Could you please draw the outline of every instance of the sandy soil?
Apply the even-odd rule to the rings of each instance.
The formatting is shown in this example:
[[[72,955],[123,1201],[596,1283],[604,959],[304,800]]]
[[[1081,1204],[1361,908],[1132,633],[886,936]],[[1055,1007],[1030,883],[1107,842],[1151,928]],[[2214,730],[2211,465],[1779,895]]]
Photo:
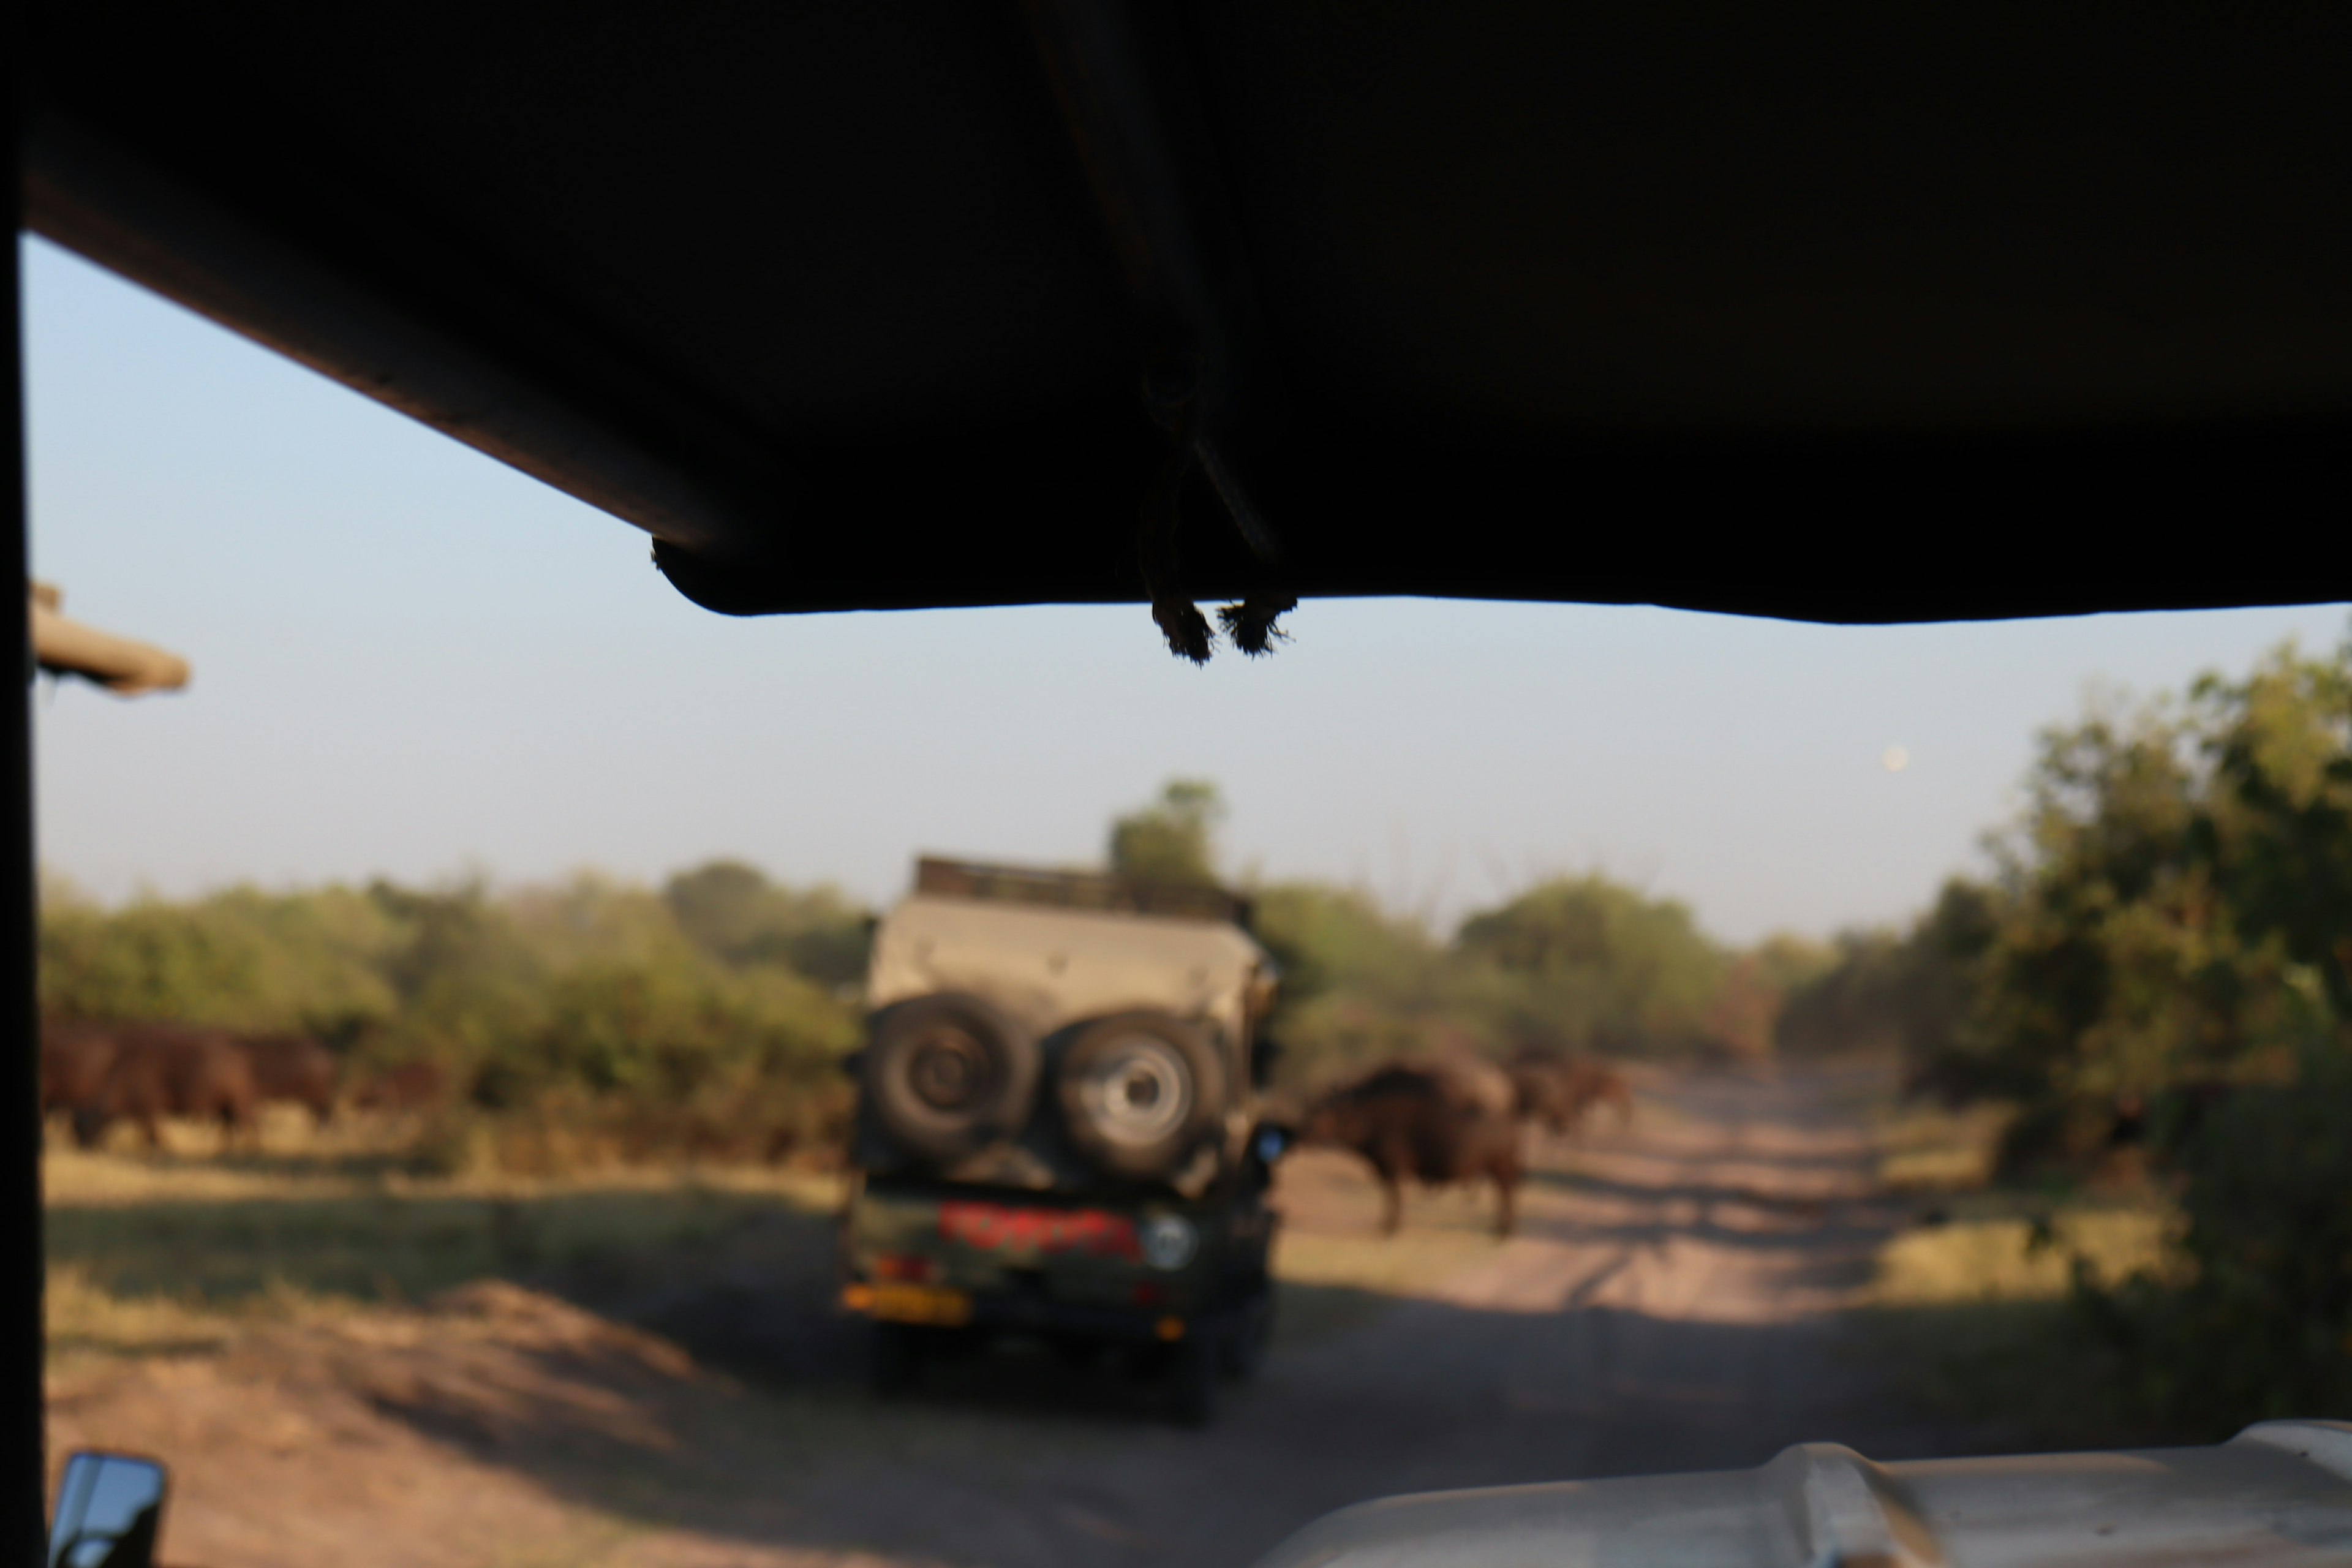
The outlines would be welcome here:
[[[1848,1109],[1854,1085],[1831,1077],[1720,1077],[1645,1080],[1634,1125],[1543,1152],[1513,1241],[1484,1240],[1488,1199],[1462,1193],[1416,1196],[1398,1242],[1376,1239],[1373,1189],[1343,1157],[1309,1152],[1285,1165],[1285,1330],[1257,1381],[1233,1392],[1215,1427],[1188,1432],[1160,1422],[1151,1393],[1115,1372],[1010,1352],[940,1370],[917,1398],[878,1406],[859,1391],[856,1326],[832,1316],[821,1226],[755,1226],[621,1286],[591,1279],[478,1284],[422,1308],[257,1331],[224,1352],[80,1367],[52,1384],[51,1442],[151,1451],[175,1467],[166,1555],[205,1568],[505,1564],[931,1563],[1015,1568],[1240,1568],[1323,1510],[1393,1491],[1759,1463],[1789,1442],[1834,1438],[1883,1458],[1969,1450],[1983,1438],[1902,1409],[1843,1317],[1899,1210],[1871,1187],[1872,1145]]]

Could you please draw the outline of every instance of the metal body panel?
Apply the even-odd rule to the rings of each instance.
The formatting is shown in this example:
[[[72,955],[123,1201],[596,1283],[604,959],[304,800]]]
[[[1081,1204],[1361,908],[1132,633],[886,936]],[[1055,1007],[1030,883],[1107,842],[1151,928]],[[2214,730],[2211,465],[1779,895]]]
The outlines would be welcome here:
[[[2301,1568],[2352,1563],[2352,1424],[2273,1421],[2213,1447],[1876,1463],[1831,1443],[1795,1447],[1754,1470],[1636,1478],[1391,1498],[1346,1509],[1316,1522],[1261,1559],[1257,1568],[2133,1568],[2189,1563]]]
[[[984,996],[1042,1036],[1086,1019],[1132,1010],[1161,1011],[1213,1024],[1229,1053],[1245,1050],[1253,986],[1272,963],[1265,951],[1235,926],[1201,921],[1126,913],[1107,913],[918,895],[893,907],[876,930],[868,984],[868,1005],[877,1009],[908,998],[948,990]],[[1245,1076],[1246,1056],[1234,1053],[1230,1065]]]

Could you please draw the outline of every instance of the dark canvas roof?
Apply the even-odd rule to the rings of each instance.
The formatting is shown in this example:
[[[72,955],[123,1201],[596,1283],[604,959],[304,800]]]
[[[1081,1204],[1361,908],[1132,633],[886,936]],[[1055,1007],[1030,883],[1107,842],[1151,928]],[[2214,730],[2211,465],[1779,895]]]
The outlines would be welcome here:
[[[2352,13],[2338,5],[1622,5],[882,0],[836,6],[181,4],[45,5],[33,34],[26,217],[39,230],[646,528],[683,591],[727,611],[1142,599],[1150,571],[1189,597],[1400,593],[1654,602],[1831,619],[1922,618],[2346,597],[2339,531],[2352,412]],[[1201,468],[1171,468],[1170,427],[1207,441],[1271,539],[1237,528]],[[1138,546],[1139,512],[1158,479],[1179,484],[1173,552]]]

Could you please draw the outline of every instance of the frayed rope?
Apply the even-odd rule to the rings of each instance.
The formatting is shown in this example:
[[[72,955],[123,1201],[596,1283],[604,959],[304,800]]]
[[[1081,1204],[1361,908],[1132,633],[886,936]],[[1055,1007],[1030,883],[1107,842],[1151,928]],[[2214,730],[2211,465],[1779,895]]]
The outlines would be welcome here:
[[[1273,652],[1273,644],[1290,641],[1290,635],[1276,625],[1279,617],[1297,607],[1296,597],[1286,596],[1278,599],[1253,597],[1238,604],[1223,606],[1217,612],[1218,620],[1235,647],[1247,657],[1259,658]]]
[[[1171,652],[1197,665],[1206,665],[1212,655],[1214,638],[1208,621],[1196,605],[1180,599],[1153,601],[1152,616],[1168,641]]]
[[[1199,409],[1189,389],[1175,395],[1148,384],[1147,402],[1164,408],[1167,418],[1155,412],[1172,437],[1166,459],[1142,503],[1137,534],[1137,558],[1151,605],[1151,614],[1173,654],[1198,666],[1210,660],[1216,637],[1208,620],[1186,592],[1181,549],[1181,489],[1188,470],[1198,465],[1252,552],[1268,566],[1278,566],[1279,552],[1238,480],[1213,445],[1198,437]],[[1289,637],[1276,625],[1280,616],[1296,607],[1296,597],[1260,593],[1217,610],[1217,619],[1234,646],[1248,658],[1265,657]]]

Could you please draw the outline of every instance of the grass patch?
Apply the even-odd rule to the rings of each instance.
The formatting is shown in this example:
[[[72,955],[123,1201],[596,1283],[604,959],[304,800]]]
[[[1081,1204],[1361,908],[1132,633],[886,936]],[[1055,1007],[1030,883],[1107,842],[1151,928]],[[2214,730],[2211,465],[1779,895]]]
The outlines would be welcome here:
[[[2113,1285],[2138,1270],[2161,1270],[2168,1263],[2179,1225],[2177,1215],[2151,1206],[2132,1206],[2063,1211],[2044,1228],[2021,1215],[1964,1218],[1905,1233],[1883,1248],[1873,1289],[1874,1301],[1880,1306],[1943,1307],[1988,1302],[2056,1301],[2070,1294],[2078,1267],[2101,1285]]]
[[[780,1211],[811,1216],[838,1206],[837,1181],[763,1168],[649,1172],[534,1182],[428,1181],[367,1166],[290,1168],[265,1155],[227,1162],[75,1152],[45,1158],[50,1357],[180,1353],[222,1347],[244,1327],[311,1314],[415,1300],[475,1279],[616,1268],[723,1237]]]
[[[193,1129],[157,1153],[125,1145],[94,1153],[55,1142],[44,1155],[48,1346],[52,1367],[86,1358],[200,1353],[224,1349],[253,1327],[410,1303],[484,1278],[584,1287],[607,1298],[660,1283],[695,1249],[725,1251],[763,1222],[792,1215],[796,1236],[836,1212],[846,1190],[840,1176],[766,1165],[604,1171],[553,1179],[495,1174],[418,1175],[384,1131],[355,1123],[316,1135],[300,1127],[277,1127],[261,1150],[215,1154]],[[1306,1162],[1327,1188],[1310,1206],[1344,1231],[1285,1226],[1275,1246],[1280,1342],[1296,1346],[1342,1333],[1496,1254],[1490,1193],[1414,1192],[1399,1237],[1377,1236],[1378,1192],[1349,1161]]]
[[[2183,1268],[2181,1213],[2146,1182],[2116,1184],[2105,1195],[2026,1193],[1992,1185],[2000,1142],[2017,1113],[2011,1105],[1980,1104],[1954,1109],[1900,1101],[1891,1093],[1869,1114],[1877,1132],[1879,1183],[1885,1191],[1933,1201],[1935,1221],[1898,1234],[1881,1249],[1862,1320],[1866,1342],[1907,1394],[1931,1409],[1987,1425],[2020,1446],[2092,1447],[2127,1445],[2149,1436],[2128,1422],[2103,1361],[2085,1354],[2076,1284],[2110,1288],[2138,1273],[2178,1279]]]
[[[2074,1297],[2077,1278],[2105,1288],[2144,1269],[2160,1278],[2179,1273],[2179,1215],[2152,1201],[2076,1205],[2041,1223],[2019,1211],[2028,1201],[2015,1194],[1986,1193],[1958,1201],[1960,1215],[1947,1223],[1905,1232],[1882,1249],[1863,1323],[1867,1342],[1908,1394],[1933,1409],[2001,1428],[2023,1446],[2126,1447],[2150,1437],[2122,1413],[2117,1391],[2100,1363],[2084,1356]]]
[[[68,1363],[97,1353],[110,1356],[204,1353],[226,1348],[242,1326],[237,1318],[177,1296],[117,1296],[96,1285],[79,1265],[51,1263],[45,1280],[46,1353],[52,1365]]]
[[[1878,1181],[1889,1192],[1917,1194],[1951,1194],[1986,1188],[1994,1175],[2000,1141],[2016,1112],[2012,1106],[1987,1103],[1953,1110],[1918,1104],[1885,1106],[1878,1117]]]

